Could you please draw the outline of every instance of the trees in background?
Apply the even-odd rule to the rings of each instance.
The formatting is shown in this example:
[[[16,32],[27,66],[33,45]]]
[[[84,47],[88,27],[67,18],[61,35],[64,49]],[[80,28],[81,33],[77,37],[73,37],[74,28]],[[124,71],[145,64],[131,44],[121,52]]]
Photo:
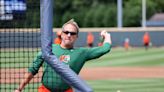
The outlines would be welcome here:
[[[62,23],[66,22],[67,21],[71,18],[73,18],[79,23],[80,27],[116,27],[117,25],[117,0],[89,0],[89,2],[86,0],[73,0],[71,5],[69,6],[71,7],[70,10],[66,9],[67,11],[64,12],[64,17],[60,17],[64,19],[62,19]],[[126,27],[134,27],[141,26],[142,16],[142,0],[123,0],[123,26]],[[147,16],[146,14],[147,21],[154,13],[164,12],[164,1],[162,0],[147,0],[146,4],[147,11]]]
[[[61,27],[63,23],[64,23],[72,18],[74,18],[78,23],[80,27],[116,27],[117,25],[117,0],[55,0],[54,5],[54,12],[55,16],[54,17],[54,27]],[[39,7],[40,2],[36,0],[27,0],[27,10],[25,16],[23,20],[18,20],[20,19],[9,21],[0,21],[0,27],[23,27],[27,28],[34,27],[39,28],[40,26],[40,5]],[[142,12],[142,0],[123,0],[123,26],[126,27],[134,27],[141,26]],[[164,0],[147,0],[147,16],[146,16],[148,20],[153,14],[161,12],[164,12]]]

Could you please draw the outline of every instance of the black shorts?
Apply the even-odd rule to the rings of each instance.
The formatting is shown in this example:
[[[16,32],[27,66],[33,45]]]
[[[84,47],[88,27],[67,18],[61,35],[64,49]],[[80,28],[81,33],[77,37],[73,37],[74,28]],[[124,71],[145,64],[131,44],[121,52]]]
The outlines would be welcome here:
[[[148,46],[150,44],[148,43],[144,43],[144,46]]]

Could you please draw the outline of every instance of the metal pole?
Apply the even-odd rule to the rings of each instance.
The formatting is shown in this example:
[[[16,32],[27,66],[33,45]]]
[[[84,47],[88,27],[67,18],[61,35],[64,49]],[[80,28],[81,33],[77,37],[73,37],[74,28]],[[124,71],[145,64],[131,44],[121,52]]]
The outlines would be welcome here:
[[[117,0],[117,26],[118,28],[122,28],[122,0]]]
[[[145,28],[146,26],[146,0],[142,0],[142,27]]]

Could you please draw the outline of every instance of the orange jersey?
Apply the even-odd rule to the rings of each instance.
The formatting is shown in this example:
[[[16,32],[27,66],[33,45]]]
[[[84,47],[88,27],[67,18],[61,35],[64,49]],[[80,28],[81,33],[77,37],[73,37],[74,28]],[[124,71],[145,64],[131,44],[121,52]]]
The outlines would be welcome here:
[[[56,39],[55,37],[54,43],[57,44],[61,44],[61,38],[57,37]]]
[[[124,45],[124,46],[127,50],[129,47],[129,42],[125,42]]]
[[[148,33],[146,33],[145,35],[144,33],[143,40],[144,45],[145,43],[149,43],[150,41],[150,37]]]
[[[90,44],[94,42],[94,37],[92,33],[89,33],[87,37],[87,43]]]

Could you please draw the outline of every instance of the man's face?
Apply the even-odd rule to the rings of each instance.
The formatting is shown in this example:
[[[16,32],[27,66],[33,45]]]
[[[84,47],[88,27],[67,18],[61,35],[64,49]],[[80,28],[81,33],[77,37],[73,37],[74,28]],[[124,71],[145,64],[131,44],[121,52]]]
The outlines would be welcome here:
[[[73,45],[76,40],[78,36],[76,35],[78,35],[77,32],[76,27],[75,26],[71,24],[66,24],[68,25],[65,25],[62,31],[61,37],[62,39],[62,44],[66,45],[67,46],[73,46]]]

